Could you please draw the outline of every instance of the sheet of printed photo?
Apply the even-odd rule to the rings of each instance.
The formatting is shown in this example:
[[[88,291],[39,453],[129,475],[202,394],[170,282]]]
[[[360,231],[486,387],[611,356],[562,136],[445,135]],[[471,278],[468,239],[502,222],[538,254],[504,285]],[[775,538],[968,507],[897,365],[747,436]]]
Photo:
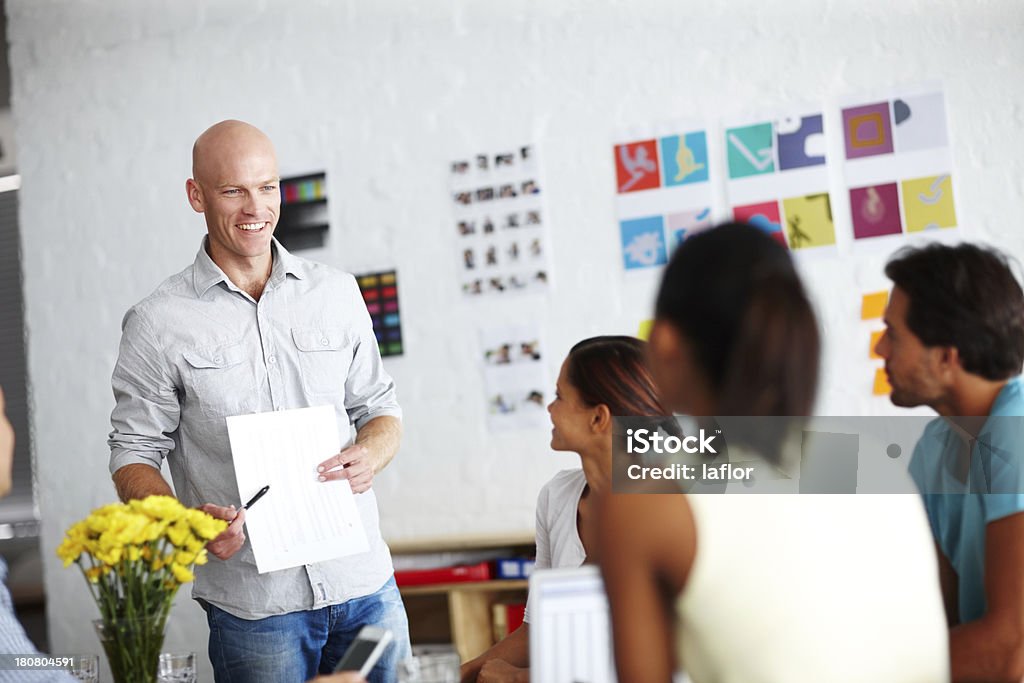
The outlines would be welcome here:
[[[524,292],[547,292],[551,277],[548,234],[536,145],[525,145],[475,154],[452,161],[449,168],[451,198],[453,209],[452,231],[461,291],[469,298],[504,296]]]
[[[726,192],[733,219],[748,222],[761,228],[782,244],[793,250],[802,250],[828,248],[834,251],[836,239],[829,188],[824,117],[820,111],[808,111],[792,115],[727,121],[723,128],[723,143],[726,151],[727,173]]]
[[[623,266],[626,273],[659,268],[665,265],[673,249],[688,236],[712,226],[715,215],[706,126],[675,123],[639,131],[626,131],[619,135],[613,150],[616,172],[616,207]]]
[[[550,423],[546,409],[553,396],[553,381],[550,377],[543,355],[546,351],[542,338],[540,325],[534,324],[521,324],[482,328],[479,333],[480,347],[479,363],[483,373],[485,392],[487,423],[490,431],[498,431],[524,428],[545,427]]]
[[[906,88],[885,97],[848,99],[841,107],[844,158],[843,171],[849,199],[854,243],[858,245],[883,243],[889,249],[892,241],[927,231],[944,231],[958,226],[957,203],[954,199],[954,181],[944,94],[937,85]]]

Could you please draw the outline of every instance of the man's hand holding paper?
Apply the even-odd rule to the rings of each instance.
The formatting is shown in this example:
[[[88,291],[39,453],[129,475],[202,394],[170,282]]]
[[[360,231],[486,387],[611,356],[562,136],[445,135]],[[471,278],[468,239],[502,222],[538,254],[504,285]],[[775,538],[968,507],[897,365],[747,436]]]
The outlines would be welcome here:
[[[319,407],[227,417],[233,459],[241,501],[268,484],[271,488],[255,507],[245,512],[248,534],[260,574],[368,551],[368,544],[346,471],[355,468],[355,481],[366,489],[372,481],[373,469],[369,450],[359,445],[342,450],[338,423],[333,406]],[[341,468],[318,475],[318,468],[328,461]],[[324,453],[336,453],[325,462]]]

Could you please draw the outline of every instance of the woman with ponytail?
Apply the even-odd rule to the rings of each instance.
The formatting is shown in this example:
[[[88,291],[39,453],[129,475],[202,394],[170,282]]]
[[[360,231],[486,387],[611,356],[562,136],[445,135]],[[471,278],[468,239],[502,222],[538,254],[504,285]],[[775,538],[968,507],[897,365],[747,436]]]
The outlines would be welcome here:
[[[618,681],[667,683],[676,670],[685,670],[694,683],[787,683],[940,682],[949,680],[945,624],[932,542],[921,503],[912,495],[679,494],[663,495],[613,493],[601,502],[597,526],[602,553],[601,562],[611,609]],[[799,442],[801,419],[811,414],[817,385],[820,341],[816,318],[788,251],[761,230],[741,224],[730,224],[687,238],[672,257],[660,286],[650,342],[650,366],[665,406],[700,422],[722,417],[722,423],[753,424],[755,428],[723,430],[731,460],[751,460],[769,468],[786,466],[790,444]],[[770,419],[729,421],[727,415]]]
[[[666,411],[658,399],[646,362],[645,343],[635,338],[623,336],[600,336],[584,340],[574,346],[563,363],[556,385],[555,399],[548,407],[552,424],[551,449],[575,452],[580,456],[582,468],[562,471],[546,484],[538,497],[536,519],[537,568],[574,567],[598,561],[596,543],[592,536],[595,501],[611,488],[613,440],[613,417],[651,418],[651,427],[661,426],[668,431],[677,430],[675,420],[665,420]],[[524,624],[480,656],[464,664],[461,673],[463,683],[475,681],[481,683],[529,681],[529,628],[530,604],[529,600]]]

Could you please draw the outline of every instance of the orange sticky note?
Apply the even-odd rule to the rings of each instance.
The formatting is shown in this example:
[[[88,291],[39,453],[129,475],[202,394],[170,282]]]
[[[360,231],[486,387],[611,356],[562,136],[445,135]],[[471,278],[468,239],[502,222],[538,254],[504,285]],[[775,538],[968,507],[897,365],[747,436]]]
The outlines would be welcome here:
[[[879,340],[884,333],[884,330],[878,330],[871,333],[869,352],[869,357],[873,359],[881,359],[881,356],[878,355],[875,350]]]
[[[886,304],[889,300],[889,292],[883,291],[864,295],[860,302],[860,318],[863,321],[869,321],[877,317],[881,317],[886,314]]]
[[[888,395],[891,393],[891,386],[889,382],[884,368],[877,368],[875,375],[873,389],[873,394],[877,396]]]
[[[648,341],[650,337],[651,330],[653,325],[653,320],[645,320],[640,322],[637,337],[644,341]]]
[[[888,297],[888,291],[882,291],[863,295],[862,302],[861,319],[864,320],[874,319],[883,317]]]

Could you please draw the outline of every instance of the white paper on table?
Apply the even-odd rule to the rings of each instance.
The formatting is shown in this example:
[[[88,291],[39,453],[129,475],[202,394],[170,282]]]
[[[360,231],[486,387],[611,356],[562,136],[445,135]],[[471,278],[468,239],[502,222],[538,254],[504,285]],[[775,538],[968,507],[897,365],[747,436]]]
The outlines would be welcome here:
[[[227,426],[240,497],[243,504],[267,484],[270,490],[246,512],[246,526],[259,574],[327,560],[368,551],[368,542],[348,480],[320,482],[316,471],[317,465],[342,449],[333,406],[329,405],[299,409],[227,417]]]

